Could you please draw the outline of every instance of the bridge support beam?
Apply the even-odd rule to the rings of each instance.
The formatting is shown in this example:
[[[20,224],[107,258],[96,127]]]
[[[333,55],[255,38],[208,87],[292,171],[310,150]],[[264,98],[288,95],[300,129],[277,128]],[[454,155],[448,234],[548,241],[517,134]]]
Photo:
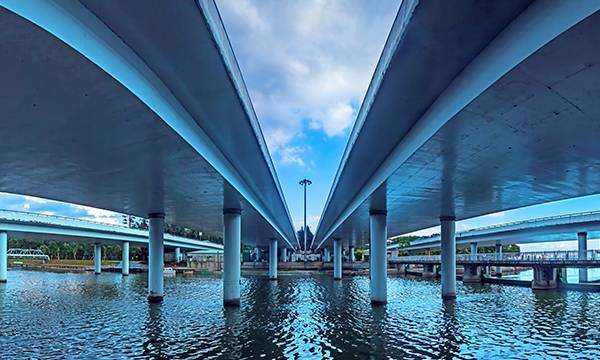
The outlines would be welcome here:
[[[331,260],[330,251],[328,247],[324,247],[324,257],[323,261],[326,262],[331,262]]]
[[[578,235],[578,260],[587,260],[587,232],[580,232],[576,235]],[[583,283],[588,282],[588,268],[579,268],[579,283]]]
[[[476,259],[477,252],[478,246],[477,242],[473,242],[470,244],[471,246],[470,254],[472,255],[471,259],[474,260]]]
[[[464,268],[463,283],[478,283],[482,282],[481,271],[481,270],[480,266],[470,265],[464,265]]]
[[[175,262],[178,263],[181,261],[181,251],[180,247],[176,247],[175,250]]]
[[[349,249],[349,260],[350,262],[354,262],[355,260],[354,249],[355,251],[354,246],[350,246]]]
[[[0,235],[0,283],[7,283],[7,253],[8,249],[7,244],[7,232],[1,230]]]
[[[278,264],[277,255],[277,239],[273,238],[269,240],[269,279],[272,280],[277,280],[277,262]]]
[[[240,293],[241,263],[240,259],[241,243],[241,209],[223,209],[224,219],[224,252],[223,275],[224,306],[240,306]]]
[[[287,248],[285,247],[283,248],[282,249],[282,262],[287,262]]]
[[[99,242],[94,244],[95,248],[94,256],[95,274],[100,276],[101,272],[101,252],[102,246]]]
[[[430,264],[424,264],[423,267],[423,272],[422,277],[427,278],[436,278],[437,276],[437,269],[436,265]]]
[[[122,275],[125,276],[129,276],[129,242],[125,241],[122,244]]]
[[[371,261],[370,265],[371,289],[371,301],[372,305],[382,305],[387,303],[387,214],[387,210],[370,210],[370,232],[371,242],[370,255]]]
[[[162,301],[164,293],[163,291],[164,281],[163,266],[164,268],[164,214],[159,213],[148,214],[149,218],[149,246],[148,255],[149,259],[148,264],[148,279],[149,293],[148,300],[152,302],[157,301]]]
[[[532,281],[532,289],[544,290],[547,289],[553,289],[557,288],[556,269],[550,266],[533,266],[534,277]]]
[[[334,239],[334,246],[333,250],[334,254],[333,253],[334,261],[334,279],[337,280],[341,280],[342,278],[342,248],[341,239]]]
[[[455,216],[440,216],[441,228],[441,266],[442,298],[446,300],[456,299],[456,251],[455,228]]]
[[[502,260],[502,245],[497,243],[495,246],[495,256],[497,260]],[[501,266],[497,266],[495,267],[496,271],[495,272],[498,277],[502,277],[502,268]]]

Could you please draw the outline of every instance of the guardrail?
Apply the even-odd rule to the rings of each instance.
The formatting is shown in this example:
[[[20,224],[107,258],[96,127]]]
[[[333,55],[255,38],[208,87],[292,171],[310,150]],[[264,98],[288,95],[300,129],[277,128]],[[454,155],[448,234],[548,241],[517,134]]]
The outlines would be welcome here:
[[[511,253],[495,253],[473,254],[456,254],[456,262],[499,262],[503,261],[510,262],[517,262],[521,261],[529,263],[536,262],[545,263],[555,261],[559,262],[572,261],[600,261],[600,250],[589,250],[585,252],[581,258],[578,250],[573,251],[557,251],[535,252]],[[441,262],[441,255],[421,255],[419,256],[389,256],[387,259],[392,261],[413,262],[417,263],[424,262]]]
[[[129,228],[127,225],[119,224],[114,224],[103,222],[85,219],[77,218],[73,218],[64,216],[56,215],[52,215],[22,211],[10,210],[0,210],[0,219],[13,220],[2,215],[4,213],[17,213],[30,215],[42,217],[51,218],[70,220],[96,224],[114,226],[114,227]]]

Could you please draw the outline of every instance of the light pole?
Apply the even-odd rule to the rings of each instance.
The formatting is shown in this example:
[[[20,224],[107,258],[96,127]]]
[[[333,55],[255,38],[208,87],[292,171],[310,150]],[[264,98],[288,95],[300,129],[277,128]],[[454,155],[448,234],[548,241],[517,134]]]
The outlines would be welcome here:
[[[306,178],[299,182],[299,184],[304,186],[304,231],[303,229],[304,235],[304,262],[308,261],[307,260],[307,235],[306,214],[306,186],[312,184],[312,182]]]

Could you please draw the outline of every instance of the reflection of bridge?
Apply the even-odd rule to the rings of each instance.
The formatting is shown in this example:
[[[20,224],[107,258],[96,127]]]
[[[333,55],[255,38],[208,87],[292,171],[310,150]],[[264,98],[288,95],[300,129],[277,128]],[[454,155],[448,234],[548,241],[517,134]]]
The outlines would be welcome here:
[[[150,235],[148,230],[134,229],[119,225],[111,225],[85,220],[21,212],[0,210],[0,242],[6,243],[8,237],[21,238],[33,238],[38,240],[93,243],[95,247],[95,273],[100,275],[101,269],[102,245],[121,245],[123,249],[122,259],[123,263],[122,274],[129,275],[129,246],[149,247]],[[164,233],[163,247],[174,249],[176,258],[180,257],[182,251],[209,249],[223,250],[223,246],[219,244],[176,236]],[[7,263],[6,258],[0,256],[0,282],[6,282],[7,277]]]
[[[39,249],[17,249],[13,248],[8,250],[7,254],[7,258],[18,259],[36,259],[49,260],[49,256],[45,254]]]
[[[566,274],[564,268],[579,268],[585,271],[590,267],[600,267],[600,250],[590,250],[583,253],[576,251],[553,251],[541,252],[507,253],[465,254],[456,254],[456,265],[463,265],[465,269],[463,282],[481,282],[482,278],[481,266],[505,266],[532,267],[534,271],[534,279],[531,287],[538,289],[548,289],[557,287],[557,278]],[[417,264],[424,264],[423,277],[437,277],[436,265],[442,265],[442,255],[426,255],[424,256],[393,256],[389,257],[389,263],[394,265],[402,273],[405,269],[404,265]]]

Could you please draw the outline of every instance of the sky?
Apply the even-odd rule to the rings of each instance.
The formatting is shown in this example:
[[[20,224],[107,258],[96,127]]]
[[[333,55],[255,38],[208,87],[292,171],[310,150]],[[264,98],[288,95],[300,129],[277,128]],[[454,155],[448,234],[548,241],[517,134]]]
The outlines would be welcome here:
[[[285,0],[215,0],[227,32],[270,152],[296,229],[303,225],[303,191],[298,181],[307,178],[314,182],[307,188],[307,223],[315,231],[351,129],[399,7],[401,0],[364,1],[360,0]],[[492,224],[564,214],[600,210],[599,195],[488,215],[456,223],[458,231]],[[122,215],[103,210],[24,196],[0,193],[0,209],[18,210],[80,218],[110,223],[121,223]],[[575,242],[523,245],[522,249],[527,251],[565,249],[576,249]],[[439,226],[414,233],[420,235],[439,233]],[[599,244],[590,242],[590,249]]]

